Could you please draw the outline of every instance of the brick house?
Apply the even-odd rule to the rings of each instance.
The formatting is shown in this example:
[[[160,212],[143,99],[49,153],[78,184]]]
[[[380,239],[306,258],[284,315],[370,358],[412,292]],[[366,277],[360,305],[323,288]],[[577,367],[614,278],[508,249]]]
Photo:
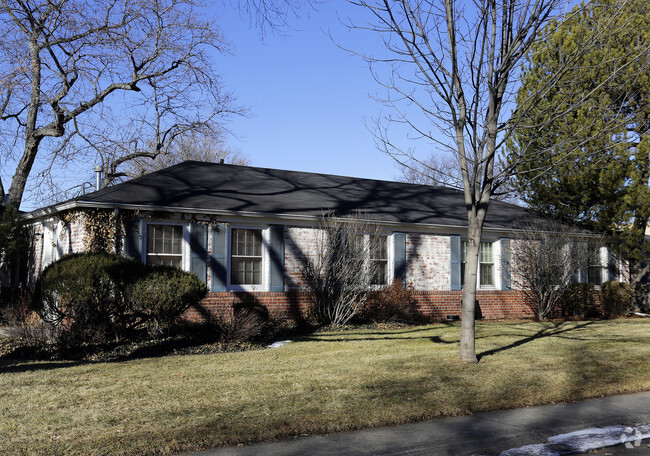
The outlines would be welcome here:
[[[462,264],[467,223],[462,192],[448,188],[320,174],[188,161],[117,185],[28,213],[35,230],[35,276],[48,264],[65,254],[84,251],[94,239],[110,240],[110,248],[150,264],[167,263],[194,272],[208,285],[210,293],[198,308],[189,309],[187,318],[201,318],[210,313],[228,312],[233,302],[247,296],[255,298],[277,316],[297,317],[307,306],[309,298],[302,285],[301,267],[306,257],[313,254],[318,232],[315,227],[324,211],[344,215],[358,211],[381,228],[377,258],[368,258],[381,266],[381,287],[398,278],[411,288],[422,313],[434,320],[460,314]],[[530,317],[534,314],[515,285],[516,265],[511,265],[507,254],[510,244],[516,245],[516,233],[511,228],[517,220],[539,218],[532,212],[516,205],[493,201],[485,223],[480,260],[477,298],[484,318],[513,318]],[[607,248],[597,252],[598,281],[620,279],[610,267]]]

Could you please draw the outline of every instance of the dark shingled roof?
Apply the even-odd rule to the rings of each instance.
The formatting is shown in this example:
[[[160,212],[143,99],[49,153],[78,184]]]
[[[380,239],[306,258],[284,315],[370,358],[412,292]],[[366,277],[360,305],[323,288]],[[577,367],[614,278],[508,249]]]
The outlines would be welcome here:
[[[427,224],[441,226],[467,226],[467,216],[462,192],[454,189],[332,175],[233,165],[188,161],[96,192],[75,198],[68,202],[95,203],[102,205],[123,205],[185,210],[244,212],[289,216],[319,216],[325,211],[332,211],[343,216],[359,209],[370,218],[379,221],[409,224]],[[484,228],[493,229],[510,229],[516,221],[535,217],[533,212],[518,206],[497,201],[492,201]]]

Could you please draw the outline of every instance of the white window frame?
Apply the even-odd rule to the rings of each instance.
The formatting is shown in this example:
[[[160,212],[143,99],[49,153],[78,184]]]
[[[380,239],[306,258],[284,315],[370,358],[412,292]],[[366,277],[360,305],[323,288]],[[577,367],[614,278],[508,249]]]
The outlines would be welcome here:
[[[189,261],[190,254],[189,241],[189,230],[190,226],[188,223],[184,223],[180,221],[167,220],[163,221],[150,220],[146,220],[144,226],[142,253],[141,261],[145,264],[147,264],[148,250],[148,233],[150,225],[157,225],[178,226],[182,226],[182,240],[181,244],[182,248],[181,263],[181,270],[185,271],[189,271],[190,266]]]
[[[228,227],[227,234],[227,276],[226,287],[227,291],[245,291],[249,292],[260,291],[268,291],[270,279],[269,248],[270,244],[270,225],[257,225],[235,224]],[[260,230],[262,238],[262,267],[261,274],[262,284],[231,284],[232,270],[232,229],[239,229]]]
[[[479,255],[477,267],[477,281],[476,290],[497,290],[501,289],[500,279],[501,275],[500,259],[501,257],[501,242],[496,240],[488,240],[482,239],[481,244],[492,244],[492,262],[488,264],[492,264],[492,275],[493,285],[481,285],[481,247],[479,247]],[[462,290],[464,279],[464,270],[465,264],[467,239],[461,239],[461,288]]]
[[[599,246],[597,252],[600,265],[600,283],[596,283],[589,280],[590,269],[598,267],[596,264],[592,265],[590,260],[586,270],[586,274],[581,271],[581,276],[586,275],[586,277],[581,277],[581,282],[589,283],[593,284],[595,289],[599,290],[602,284],[607,281],[607,256],[606,246]]]
[[[386,238],[386,284],[376,284],[370,283],[371,289],[380,289],[391,286],[394,276],[393,270],[394,256],[394,250],[393,237],[392,233],[385,233],[381,232],[376,234]],[[364,242],[366,242],[368,247],[367,251],[368,255],[367,261],[368,263],[368,274],[370,270],[370,263],[373,259],[371,255],[370,241],[371,235],[364,235]],[[372,282],[372,276],[369,281]]]

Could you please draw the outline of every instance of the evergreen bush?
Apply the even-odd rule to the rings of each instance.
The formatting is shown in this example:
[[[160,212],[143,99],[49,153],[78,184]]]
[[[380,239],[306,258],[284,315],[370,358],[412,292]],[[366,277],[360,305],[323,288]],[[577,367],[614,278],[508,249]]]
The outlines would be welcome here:
[[[633,305],[634,292],[632,285],[628,283],[623,283],[615,281],[609,281],[601,284],[602,302],[603,313],[606,318],[613,318],[627,314]]]
[[[207,286],[194,273],[186,272],[171,266],[157,265],[148,268],[145,275],[127,288],[128,300],[134,312],[148,325],[149,329],[157,328],[158,331],[166,331],[183,312],[203,299],[207,293]]]
[[[37,282],[32,306],[47,324],[55,329],[58,343],[63,347],[73,347],[82,344],[101,344],[135,336],[140,328],[146,327],[151,332],[160,333],[165,330],[189,307],[198,303],[207,293],[207,286],[194,274],[167,266],[148,267],[135,260],[109,253],[82,253],[65,256],[45,269]]]
[[[135,316],[129,310],[124,298],[126,290],[132,283],[144,275],[145,266],[134,260],[107,253],[81,253],[67,255],[45,268],[36,285],[34,296],[34,308],[40,315],[44,322],[56,328],[61,345],[69,346],[84,343],[102,343],[125,336],[128,329],[134,325]]]
[[[560,301],[562,312],[564,316],[572,317],[576,316],[580,317],[587,316],[594,316],[597,312],[595,308],[594,297],[594,285],[591,283],[571,283],[563,293]]]

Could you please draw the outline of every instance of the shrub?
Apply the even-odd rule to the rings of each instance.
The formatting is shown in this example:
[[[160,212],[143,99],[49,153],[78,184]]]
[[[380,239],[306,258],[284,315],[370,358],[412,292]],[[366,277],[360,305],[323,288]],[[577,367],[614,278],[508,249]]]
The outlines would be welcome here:
[[[59,338],[58,342],[66,346],[77,345],[81,343],[101,343],[121,337],[134,322],[134,316],[128,309],[124,299],[126,288],[144,274],[145,267],[139,262],[116,255],[104,253],[82,253],[68,255],[53,263],[44,270],[36,285],[34,300],[35,309],[46,323],[58,329]]]
[[[206,285],[193,273],[187,272],[168,266],[159,265],[148,268],[144,276],[127,288],[128,302],[135,314],[139,316],[142,322],[147,323],[150,329],[156,328],[153,332],[161,332],[169,329],[172,324],[182,313],[205,297],[208,291]]]
[[[378,226],[369,224],[360,213],[345,217],[338,217],[333,214],[323,214],[320,219],[316,237],[314,254],[304,258],[301,271],[305,286],[309,292],[312,303],[312,312],[321,326],[329,325],[338,326],[344,325],[353,318],[366,304],[373,281],[379,272],[378,262],[367,261],[372,253],[374,241],[381,238]]]
[[[3,210],[0,206],[0,282],[3,287],[0,303],[0,309],[13,305],[13,300],[22,293],[20,285],[26,281],[29,269],[32,265],[33,256],[31,246],[32,235],[30,230],[25,224],[19,211],[10,204]]]
[[[615,281],[610,281],[602,284],[601,287],[603,313],[606,318],[612,318],[624,315],[631,309],[634,296],[634,291],[632,285],[628,283],[623,283]]]
[[[594,292],[594,286],[590,283],[572,283],[567,288],[562,295],[560,302],[562,310],[564,316],[595,316],[596,313],[593,296]]]
[[[416,322],[422,318],[417,307],[417,303],[408,287],[403,287],[401,279],[395,279],[390,286],[379,291],[371,293],[367,303],[361,314],[361,321],[369,321],[377,323],[387,323],[391,322],[404,323],[412,323]]]
[[[233,304],[233,313],[231,317],[216,317],[216,325],[220,334],[220,340],[225,343],[237,343],[248,342],[267,335],[271,325],[268,309],[253,298],[246,298]]]
[[[29,302],[17,301],[0,309],[0,321],[7,325],[8,329],[8,336],[15,345],[39,348],[46,348],[49,337],[47,328],[40,325],[38,320],[29,307]]]

